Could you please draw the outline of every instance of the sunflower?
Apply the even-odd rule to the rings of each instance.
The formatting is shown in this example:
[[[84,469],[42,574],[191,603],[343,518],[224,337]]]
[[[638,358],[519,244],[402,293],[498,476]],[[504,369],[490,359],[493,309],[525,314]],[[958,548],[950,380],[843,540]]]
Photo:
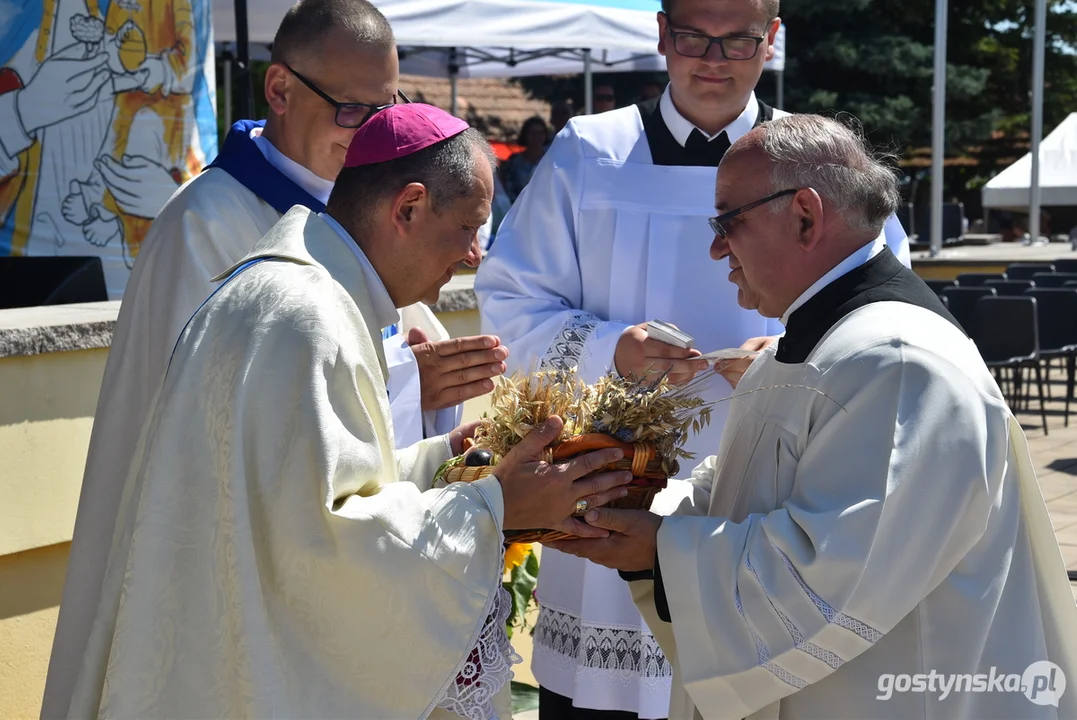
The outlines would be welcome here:
[[[532,549],[532,544],[522,544],[516,543],[508,546],[505,551],[505,563],[504,572],[509,572],[514,568],[522,564],[527,558]]]

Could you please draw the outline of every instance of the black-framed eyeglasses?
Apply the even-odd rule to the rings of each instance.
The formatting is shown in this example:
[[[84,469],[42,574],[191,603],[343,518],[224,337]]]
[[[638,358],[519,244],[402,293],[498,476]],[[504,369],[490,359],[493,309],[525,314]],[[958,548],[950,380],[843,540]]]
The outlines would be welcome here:
[[[717,236],[723,239],[727,238],[730,232],[728,225],[729,221],[755,208],[779,198],[797,193],[797,189],[788,189],[773,194],[766,197],[717,216],[709,219],[710,227]]]
[[[735,34],[718,37],[710,36],[696,32],[680,31],[673,30],[671,21],[667,15],[667,31],[672,39],[675,51],[680,55],[693,58],[702,58],[708,54],[712,45],[717,44],[724,58],[728,60],[742,61],[753,59],[757,54],[759,47],[768,35],[756,36]]]
[[[297,78],[312,91],[336,109],[335,121],[338,126],[352,129],[359,128],[362,124],[376,113],[393,106],[395,102],[387,104],[355,103],[338,102],[312,82],[286,63],[282,64]],[[410,99],[398,88],[396,95],[406,103],[411,103]]]

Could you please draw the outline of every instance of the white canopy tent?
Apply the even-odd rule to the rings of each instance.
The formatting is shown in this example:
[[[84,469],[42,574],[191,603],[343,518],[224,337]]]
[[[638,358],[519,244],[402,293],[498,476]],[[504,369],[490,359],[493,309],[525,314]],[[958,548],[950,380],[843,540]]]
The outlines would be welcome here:
[[[1041,200],[1042,206],[1077,206],[1077,112],[1072,113],[1041,142],[1039,156]],[[1027,210],[1031,203],[1032,154],[1028,153],[987,183],[981,192],[984,208],[1014,210]]]
[[[657,53],[658,33],[656,17],[661,0],[373,0],[390,22],[401,51],[401,73],[455,79],[459,77],[515,77],[541,75],[584,74],[587,86],[592,72],[641,71],[665,71],[665,58]],[[270,44],[281,19],[293,0],[261,0],[255,13],[248,14],[248,40],[253,45]],[[214,33],[217,43],[234,43],[237,38],[235,0],[213,0]],[[767,69],[783,73],[785,28],[779,32],[778,51]],[[590,103],[590,87],[585,95]]]

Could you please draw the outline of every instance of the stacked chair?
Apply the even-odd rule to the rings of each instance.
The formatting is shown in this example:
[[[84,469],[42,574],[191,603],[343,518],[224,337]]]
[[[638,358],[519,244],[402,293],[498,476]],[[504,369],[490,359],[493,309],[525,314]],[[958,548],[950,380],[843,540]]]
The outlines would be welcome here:
[[[1075,399],[1075,376],[1077,372],[1077,259],[1066,258],[1047,263],[1014,263],[1003,273],[962,273],[954,280],[932,280],[926,282],[940,297],[951,313],[977,345],[987,365],[991,367],[1008,402],[1014,410],[1031,405],[1031,388],[1036,387],[1044,433],[1048,434],[1045,400],[1049,398],[1052,366],[1059,362],[1066,372],[1064,423],[1068,427],[1071,401]]]

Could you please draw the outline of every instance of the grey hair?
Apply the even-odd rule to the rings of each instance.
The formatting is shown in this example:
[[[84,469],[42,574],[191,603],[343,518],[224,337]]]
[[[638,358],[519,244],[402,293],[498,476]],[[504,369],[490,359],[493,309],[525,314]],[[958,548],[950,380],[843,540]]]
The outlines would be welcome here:
[[[861,133],[835,120],[812,114],[795,114],[771,121],[764,126],[758,145],[773,162],[772,181],[774,192],[810,187],[833,204],[849,226],[856,229],[878,233],[900,204],[901,199],[895,174],[880,160],[873,156]],[[785,203],[779,203],[772,211],[779,211]]]
[[[438,214],[475,190],[476,163],[482,158],[493,168],[497,168],[496,157],[490,145],[479,131],[470,127],[462,132],[419,151],[394,160],[343,169],[338,176],[327,205],[331,213],[341,212],[359,221],[357,225],[365,231],[365,216],[378,202],[395,194],[411,183],[421,183],[429,192],[433,209]]]

